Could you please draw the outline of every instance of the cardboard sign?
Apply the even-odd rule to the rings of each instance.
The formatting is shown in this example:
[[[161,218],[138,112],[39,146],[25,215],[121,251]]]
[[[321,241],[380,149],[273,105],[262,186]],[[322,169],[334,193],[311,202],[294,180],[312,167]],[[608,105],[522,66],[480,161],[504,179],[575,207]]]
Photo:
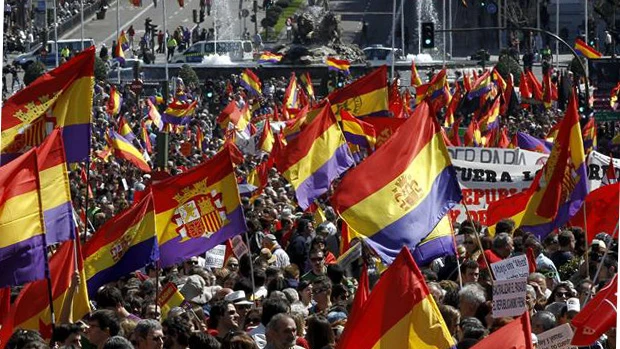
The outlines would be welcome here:
[[[526,298],[526,278],[517,278],[519,279],[501,280],[494,281],[493,290],[493,307],[492,309],[494,318],[509,317],[520,316],[523,312],[527,310],[525,298]]]
[[[570,343],[574,334],[569,324],[567,323],[549,330],[537,335],[538,341],[537,349],[573,349],[578,347],[570,345]]]
[[[241,236],[242,235],[238,235],[234,237],[233,237],[231,241],[232,243],[233,253],[239,260],[243,255],[248,254],[249,250],[247,246],[244,242]]]
[[[529,268],[527,258],[525,255],[520,255],[513,257],[491,264],[491,267],[496,280],[507,280],[517,278],[527,278],[529,274]]]
[[[218,268],[222,268],[224,264],[225,255],[226,251],[226,245],[217,245],[212,249],[206,252],[205,257],[205,267]]]

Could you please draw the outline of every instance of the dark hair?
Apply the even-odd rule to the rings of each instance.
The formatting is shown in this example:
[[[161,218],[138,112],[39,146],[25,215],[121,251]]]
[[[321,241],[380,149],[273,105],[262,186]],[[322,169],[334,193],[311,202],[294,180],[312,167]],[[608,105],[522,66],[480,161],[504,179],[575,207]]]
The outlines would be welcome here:
[[[103,346],[103,349],[132,349],[134,348],[130,341],[127,339],[121,336],[116,335],[109,338],[108,338]]]
[[[225,316],[228,311],[228,306],[233,303],[229,302],[231,301],[221,300],[212,305],[210,310],[208,324],[210,328],[215,329],[218,327],[220,319]]]
[[[175,316],[177,317],[167,318],[162,324],[164,330],[164,334],[166,337],[171,336],[176,336],[176,341],[179,345],[184,346],[188,346],[191,329],[190,324],[186,318],[179,316]]]
[[[241,290],[245,292],[246,295],[250,295],[253,294],[253,288],[252,284],[251,279],[244,277],[242,277],[238,279],[233,287],[233,291],[237,291]]]
[[[558,240],[559,246],[564,247],[569,246],[571,241],[571,236],[574,240],[574,236],[572,232],[567,230],[566,231],[562,231],[558,236]]]
[[[261,269],[262,268],[258,268],[254,270],[254,282],[256,287],[264,286],[266,279],[266,275],[265,270]]]
[[[512,234],[515,227],[515,222],[511,219],[502,219],[496,223],[496,234],[503,233],[505,233]]]
[[[63,343],[70,335],[81,332],[81,328],[77,325],[73,324],[60,324],[55,326],[52,337],[52,343],[56,342]]]
[[[326,273],[333,285],[342,283],[342,281],[344,277],[344,270],[340,265],[336,264],[329,264],[326,269]]]
[[[90,321],[96,321],[102,331],[108,328],[110,337],[117,335],[120,331],[120,322],[115,312],[111,310],[104,309],[98,310],[91,314]]]
[[[305,280],[301,280],[298,285],[297,287],[297,291],[300,292],[302,291],[311,285],[311,283],[310,282]]]
[[[329,322],[324,316],[314,315],[309,317],[306,323],[307,325],[307,330],[305,338],[308,342],[310,349],[321,349],[327,346],[332,345],[335,343],[334,333]]]
[[[288,279],[298,279],[300,275],[300,271],[298,266],[294,264],[287,265],[289,266],[284,267],[283,272],[284,277]]]
[[[273,279],[267,284],[267,288],[268,294],[269,295],[274,291],[281,291],[286,288],[288,287],[288,283],[286,281],[283,277],[278,277],[274,279]]]
[[[115,308],[119,305],[123,305],[123,297],[121,292],[118,288],[111,286],[105,286],[98,290],[96,296],[97,306],[99,309],[110,308]]]
[[[190,349],[220,349],[221,345],[219,341],[213,336],[209,334],[202,332],[195,332],[188,338],[188,345]]]
[[[332,288],[332,284],[330,279],[325,276],[320,276],[318,277],[312,281],[313,288],[316,290],[321,289],[330,289]]]
[[[289,313],[290,306],[287,301],[277,298],[269,298],[264,301],[262,306],[261,322],[265,327],[274,316],[281,313]]]
[[[460,266],[461,270],[461,273],[465,273],[467,269],[479,269],[479,264],[475,261],[470,259],[466,259]]]
[[[251,336],[243,331],[235,331],[233,332],[229,332],[223,339],[221,349],[259,349],[259,347]]]
[[[6,344],[6,349],[20,349],[26,346],[31,343],[40,343],[45,344],[44,340],[38,332],[31,330],[27,330],[17,329],[12,335],[9,339]]]
[[[490,313],[492,312],[492,301],[486,301],[479,305],[476,311],[475,317],[479,320],[480,320],[483,325],[483,326],[488,327],[492,324],[486,324],[486,316]]]
[[[344,296],[345,300],[347,297],[348,291],[347,287],[341,284],[335,284],[332,288],[331,298],[332,302]]]

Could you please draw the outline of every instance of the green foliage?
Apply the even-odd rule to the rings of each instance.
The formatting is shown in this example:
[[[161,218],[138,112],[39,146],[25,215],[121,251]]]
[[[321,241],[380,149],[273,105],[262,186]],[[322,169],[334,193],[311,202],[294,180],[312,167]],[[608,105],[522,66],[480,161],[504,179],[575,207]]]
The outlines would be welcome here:
[[[498,62],[496,66],[498,71],[503,78],[507,79],[509,74],[512,74],[514,83],[516,85],[518,85],[520,80],[520,76],[522,72],[522,69],[519,63],[512,57],[506,53],[502,53],[499,58]]]
[[[192,85],[196,86],[199,84],[199,80],[197,75],[193,68],[192,68],[187,64],[183,64],[179,73],[179,77],[183,80],[184,84],[187,85],[194,84]]]
[[[97,56],[95,58],[94,71],[94,75],[96,80],[98,81],[102,81],[106,80],[108,73],[108,69],[106,65],[102,59]]]
[[[36,61],[31,64],[26,68],[23,80],[25,85],[27,86],[28,85],[34,81],[39,77],[45,73],[46,69],[45,65],[41,62],[40,61]]]

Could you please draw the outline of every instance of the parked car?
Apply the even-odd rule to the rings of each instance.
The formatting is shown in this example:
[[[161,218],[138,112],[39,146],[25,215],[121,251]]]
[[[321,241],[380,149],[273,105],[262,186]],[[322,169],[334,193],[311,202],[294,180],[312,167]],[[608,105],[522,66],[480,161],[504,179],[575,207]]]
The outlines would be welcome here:
[[[47,68],[55,67],[56,63],[56,53],[67,47],[73,52],[78,52],[82,50],[82,43],[81,39],[70,39],[66,40],[58,40],[58,46],[61,50],[57,51],[56,48],[55,41],[51,40],[47,42],[45,46],[39,46],[29,52],[20,55],[15,58],[14,63],[25,69],[31,64],[36,61],[40,61],[45,64]],[[84,49],[95,45],[94,39],[84,39]]]

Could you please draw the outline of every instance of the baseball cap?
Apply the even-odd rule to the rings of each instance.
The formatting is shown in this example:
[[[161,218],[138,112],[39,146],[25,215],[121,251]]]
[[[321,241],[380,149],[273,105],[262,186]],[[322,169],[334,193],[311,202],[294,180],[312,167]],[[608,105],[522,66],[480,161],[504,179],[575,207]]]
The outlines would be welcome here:
[[[569,298],[566,303],[567,305],[567,312],[572,312],[570,311],[579,312],[580,310],[580,300],[577,298]]]

